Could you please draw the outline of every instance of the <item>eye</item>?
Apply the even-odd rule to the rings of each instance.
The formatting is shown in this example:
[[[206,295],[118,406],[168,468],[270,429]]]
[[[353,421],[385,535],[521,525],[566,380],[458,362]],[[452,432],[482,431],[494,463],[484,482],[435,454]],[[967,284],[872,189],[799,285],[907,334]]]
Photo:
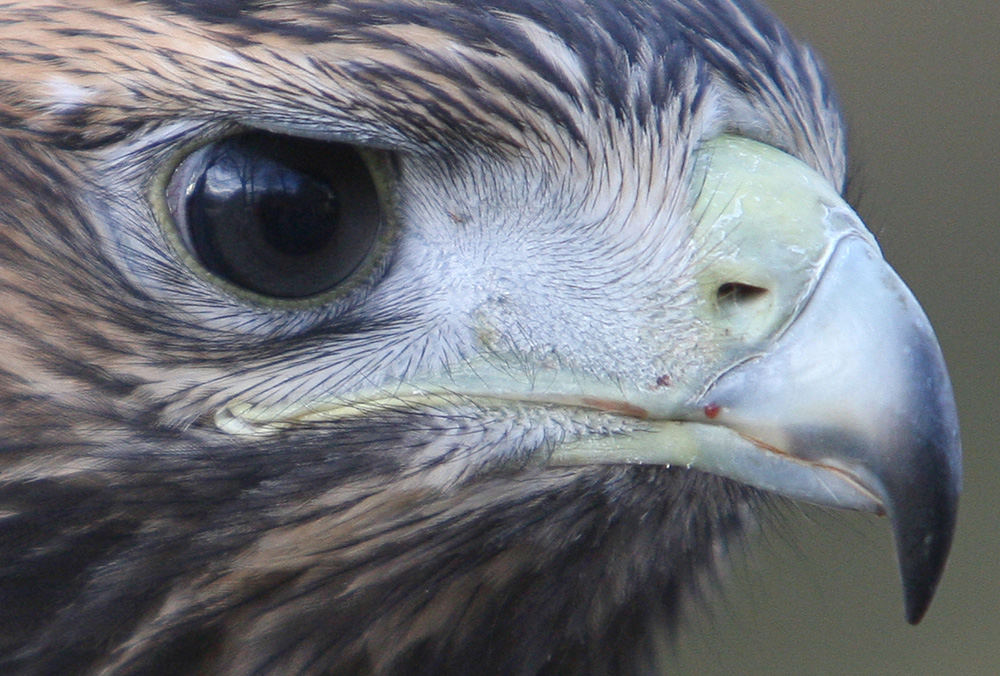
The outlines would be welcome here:
[[[176,167],[166,186],[166,202],[180,243],[203,270],[245,291],[268,298],[301,299],[327,292],[347,282],[368,260],[375,247],[384,219],[374,178],[362,155],[351,146],[258,132],[227,137],[197,149]]]

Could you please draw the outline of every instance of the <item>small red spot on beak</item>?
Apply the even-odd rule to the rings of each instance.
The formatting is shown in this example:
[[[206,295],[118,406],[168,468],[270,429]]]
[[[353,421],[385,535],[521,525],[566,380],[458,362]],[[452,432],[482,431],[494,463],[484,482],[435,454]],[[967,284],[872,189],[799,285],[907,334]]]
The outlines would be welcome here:
[[[703,410],[705,415],[709,419],[714,419],[720,414],[721,408],[718,404],[710,403],[705,405]]]

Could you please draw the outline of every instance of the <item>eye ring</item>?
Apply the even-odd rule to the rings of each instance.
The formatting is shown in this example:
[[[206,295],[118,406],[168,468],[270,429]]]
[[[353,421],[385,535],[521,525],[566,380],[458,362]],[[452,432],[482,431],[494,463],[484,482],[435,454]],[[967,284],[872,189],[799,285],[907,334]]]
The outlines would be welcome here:
[[[245,301],[276,307],[314,307],[342,296],[372,276],[384,258],[391,238],[393,173],[390,154],[342,143],[289,136],[256,130],[244,130],[189,147],[162,174],[153,189],[153,200],[164,234],[185,264],[204,280]]]

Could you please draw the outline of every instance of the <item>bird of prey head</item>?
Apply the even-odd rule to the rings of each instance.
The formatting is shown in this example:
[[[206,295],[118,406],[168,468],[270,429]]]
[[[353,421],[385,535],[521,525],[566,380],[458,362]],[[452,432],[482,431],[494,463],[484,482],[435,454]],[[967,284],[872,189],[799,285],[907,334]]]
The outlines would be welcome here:
[[[62,0],[16,1],[0,8],[0,667],[4,673],[655,674],[683,605],[700,592],[777,496],[888,514],[897,541],[908,619],[918,621],[929,602],[949,548],[960,481],[958,426],[946,370],[928,321],[841,194],[845,183],[844,126],[816,58],[754,1],[472,0]]]

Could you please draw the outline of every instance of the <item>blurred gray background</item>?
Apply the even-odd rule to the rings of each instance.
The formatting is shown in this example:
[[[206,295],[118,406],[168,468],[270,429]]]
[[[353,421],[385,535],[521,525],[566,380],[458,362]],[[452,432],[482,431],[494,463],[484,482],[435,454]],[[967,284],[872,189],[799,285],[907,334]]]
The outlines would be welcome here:
[[[905,624],[888,523],[875,517],[826,513],[808,507],[789,515],[785,529],[765,536],[736,567],[720,601],[698,619],[677,648],[680,672],[710,674],[1000,674],[1000,453],[995,442],[1000,434],[1000,350],[996,347],[1000,324],[1000,80],[1000,3],[993,0],[955,2],[843,0],[812,1],[770,0],[769,4],[798,37],[811,43],[821,54],[835,81],[850,127],[850,146],[861,215],[880,241],[887,258],[914,291],[934,325],[948,363],[958,403],[965,454],[965,482],[955,543],[941,586],[926,618],[917,628]]]

